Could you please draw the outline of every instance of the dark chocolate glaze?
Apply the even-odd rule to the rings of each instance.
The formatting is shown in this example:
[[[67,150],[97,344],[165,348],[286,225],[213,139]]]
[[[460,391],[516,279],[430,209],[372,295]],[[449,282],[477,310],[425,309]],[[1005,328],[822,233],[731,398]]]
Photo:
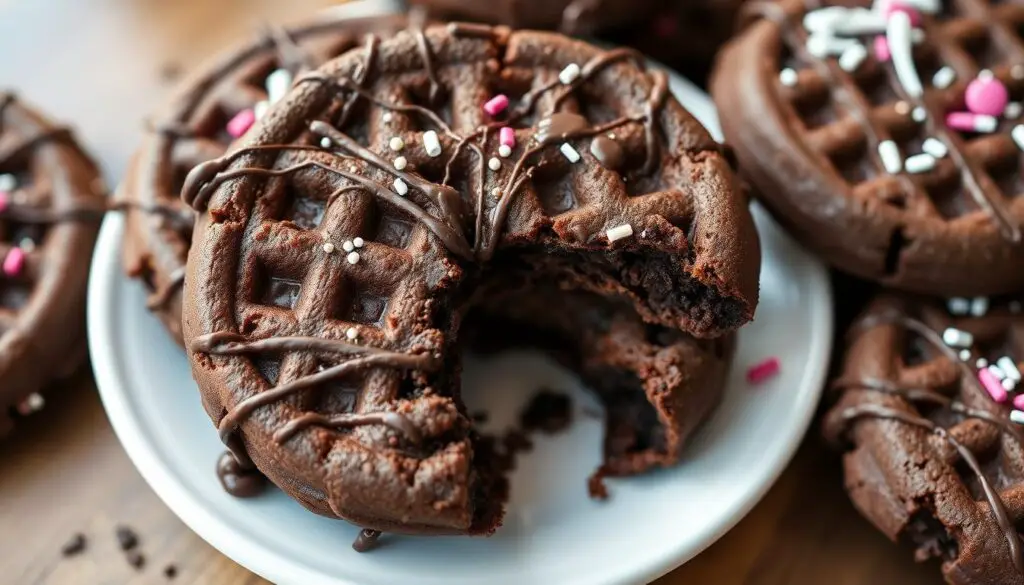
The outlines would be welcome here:
[[[591,143],[591,152],[602,165],[610,170],[619,170],[625,163],[625,154],[621,146],[613,139],[607,136],[600,135],[595,137]]]
[[[839,414],[837,421],[846,427],[862,418],[878,418],[895,420],[924,429],[949,442],[956,450],[978,480],[998,525],[1003,532],[1011,554],[1013,563],[1019,573],[1024,577],[1024,556],[1020,538],[1004,503],[983,472],[975,455],[942,427],[926,418],[880,405],[868,403],[847,408]],[[929,402],[969,418],[980,420],[997,427],[1020,443],[1024,444],[1024,437],[1016,426],[987,412],[974,409],[932,390],[907,387],[883,380],[867,379],[857,380],[841,379],[833,385],[838,389],[866,389],[889,393],[913,402]],[[855,328],[855,332],[885,325],[895,325],[911,331],[919,336],[958,367],[961,372],[962,383],[968,383],[977,386],[980,392],[985,392],[975,374],[968,365],[961,360],[955,351],[944,343],[940,334],[923,322],[899,313],[892,312],[867,317]],[[832,429],[832,436],[845,436],[845,429]]]
[[[218,459],[216,467],[216,474],[224,490],[231,495],[240,498],[251,498],[262,494],[268,483],[265,477],[251,465],[247,466],[241,464],[232,451],[225,451]]]

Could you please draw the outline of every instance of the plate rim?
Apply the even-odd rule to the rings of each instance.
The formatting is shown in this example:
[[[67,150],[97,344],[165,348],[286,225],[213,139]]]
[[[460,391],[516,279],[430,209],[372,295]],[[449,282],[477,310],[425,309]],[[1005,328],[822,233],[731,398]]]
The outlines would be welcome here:
[[[247,569],[275,583],[299,583],[315,585],[360,585],[346,577],[325,575],[281,554],[272,547],[248,534],[243,540],[223,517],[207,509],[207,504],[176,479],[159,446],[150,441],[131,407],[130,392],[120,391],[126,376],[112,344],[111,326],[116,322],[115,307],[107,301],[125,276],[122,271],[119,253],[124,230],[124,217],[112,214],[104,220],[91,263],[87,307],[88,340],[98,392],[114,432],[131,461],[153,491],[193,532],[223,554]],[[833,291],[825,264],[796,243],[793,248],[807,275],[807,287],[813,293],[808,300],[808,314],[812,323],[810,351],[794,405],[802,413],[785,438],[785,447],[779,451],[778,458],[742,492],[741,504],[714,522],[717,526],[697,545],[681,540],[679,546],[669,547],[660,558],[625,575],[611,576],[595,583],[602,585],[626,585],[653,580],[670,572],[698,555],[735,527],[764,497],[788,466],[812,424],[828,371],[833,341]],[[752,213],[785,240],[793,240],[757,202],[751,204]],[[673,85],[683,84],[710,104],[710,99],[691,83],[673,74]],[[714,118],[701,120],[717,137]]]

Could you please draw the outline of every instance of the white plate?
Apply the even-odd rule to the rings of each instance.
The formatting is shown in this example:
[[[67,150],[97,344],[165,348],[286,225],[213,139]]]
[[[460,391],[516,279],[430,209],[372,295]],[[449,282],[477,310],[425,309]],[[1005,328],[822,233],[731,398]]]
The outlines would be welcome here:
[[[823,266],[791,241],[760,207],[754,207],[764,254],[757,321],[742,330],[738,353],[724,402],[689,447],[682,466],[637,478],[609,481],[611,499],[600,503],[587,498],[586,478],[600,462],[601,422],[579,413],[596,402],[573,376],[535,353],[506,354],[487,361],[469,360],[464,378],[468,404],[492,413],[491,426],[507,424],[540,383],[573,392],[576,423],[565,433],[536,439],[536,449],[522,458],[512,480],[512,496],[505,524],[493,538],[384,536],[382,548],[368,554],[357,554],[349,547],[358,529],[344,522],[316,517],[278,491],[253,500],[237,500],[223,492],[214,473],[214,462],[223,449],[203,409],[185,357],[145,308],[143,288],[122,276],[119,251],[124,225],[119,215],[106,218],[95,254],[89,293],[89,340],[98,387],[114,429],[132,460],[157,494],[199,535],[232,559],[273,582],[295,584],[481,584],[631,584],[652,580],[695,556],[738,522],[765,493],[789,461],[809,425],[823,385],[832,339],[832,295]],[[676,77],[671,86],[683,103],[709,127],[718,129],[710,100],[692,85]],[[757,388],[746,385],[743,374],[747,366],[773,354],[782,360],[782,374]]]

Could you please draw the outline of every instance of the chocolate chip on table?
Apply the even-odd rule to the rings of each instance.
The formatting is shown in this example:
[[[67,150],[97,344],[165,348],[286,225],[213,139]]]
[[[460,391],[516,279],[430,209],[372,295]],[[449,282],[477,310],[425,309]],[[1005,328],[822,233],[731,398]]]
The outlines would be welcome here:
[[[137,547],[139,542],[138,536],[131,528],[124,526],[118,526],[116,529],[116,537],[119,545],[122,551],[128,551]]]
[[[81,533],[76,533],[62,546],[61,551],[62,556],[69,557],[77,555],[81,553],[85,550],[87,543],[85,536]]]
[[[141,570],[145,564],[145,557],[140,551],[132,549],[126,552],[126,559],[130,565],[137,570]]]
[[[176,566],[171,564],[164,567],[163,573],[166,579],[171,580],[175,578],[178,574],[178,570]]]

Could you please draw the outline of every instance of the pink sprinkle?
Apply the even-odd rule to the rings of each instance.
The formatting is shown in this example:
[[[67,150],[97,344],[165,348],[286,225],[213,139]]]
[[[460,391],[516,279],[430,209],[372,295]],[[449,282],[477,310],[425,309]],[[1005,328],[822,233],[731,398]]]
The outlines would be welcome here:
[[[919,27],[922,23],[922,16],[920,12],[912,6],[906,3],[895,0],[884,2],[883,13],[887,19],[892,13],[902,12],[907,14],[913,27]]]
[[[976,78],[970,82],[966,89],[965,100],[967,107],[971,112],[998,117],[1002,115],[1009,101],[1009,95],[1006,86],[996,78]]]
[[[511,148],[514,148],[516,144],[515,131],[510,127],[501,127],[499,134],[499,140],[501,145],[507,146]]]
[[[499,94],[494,97],[485,103],[483,107],[484,111],[491,116],[496,116],[502,112],[509,106],[509,98],[503,94]]]
[[[978,377],[981,382],[994,401],[1001,403],[1005,402],[1008,396],[1007,392],[1003,387],[999,379],[986,368],[984,368],[978,371]]]
[[[0,213],[4,212],[7,208],[9,204],[9,194],[5,191],[0,191]]]
[[[10,249],[3,262],[3,270],[6,275],[11,276],[17,276],[23,269],[25,262],[25,253],[21,248],[16,247],[11,249]]]
[[[747,370],[746,377],[748,382],[754,384],[759,384],[778,374],[781,368],[780,362],[777,357],[772,357],[752,366]]]
[[[255,113],[253,109],[249,108],[241,111],[237,114],[227,123],[226,128],[227,132],[234,138],[238,138],[245,134],[251,127],[254,123],[256,119]]]
[[[886,62],[890,60],[891,54],[886,36],[876,36],[873,43],[874,52],[876,59],[880,62]]]
[[[947,126],[954,129],[967,132],[983,132],[987,133],[995,131],[998,124],[997,120],[991,116],[966,112],[952,112],[947,115],[946,120]]]
[[[1013,403],[1014,407],[1020,410],[1024,410],[1024,394],[1020,394],[1013,399]]]

